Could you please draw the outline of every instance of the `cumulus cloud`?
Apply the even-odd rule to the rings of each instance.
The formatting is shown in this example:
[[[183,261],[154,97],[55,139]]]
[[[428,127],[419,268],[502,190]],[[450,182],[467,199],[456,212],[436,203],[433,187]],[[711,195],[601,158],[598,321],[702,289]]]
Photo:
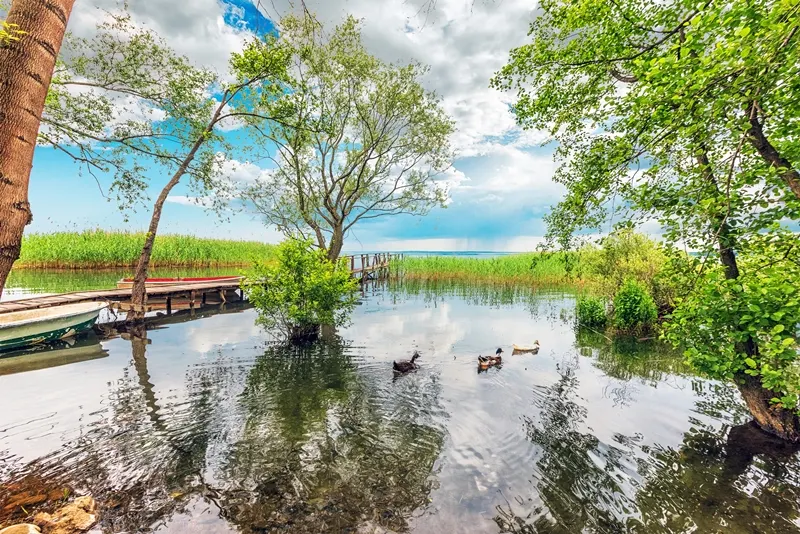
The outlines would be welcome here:
[[[452,168],[438,178],[450,190],[447,210],[434,210],[427,218],[410,221],[405,218],[378,219],[360,228],[354,236],[380,243],[425,239],[517,239],[515,246],[533,242],[545,231],[540,217],[563,195],[563,188],[551,180],[556,166],[550,152],[537,147],[549,139],[544,133],[519,129],[509,109],[514,96],[489,88],[489,78],[507,62],[509,50],[526,42],[528,25],[534,16],[535,4],[527,0],[386,0],[305,0],[305,4],[330,28],[349,13],[363,20],[363,39],[369,51],[385,61],[404,62],[415,60],[431,67],[422,83],[440,97],[445,110],[455,121],[457,130],[451,139],[457,157]],[[225,72],[229,55],[253,35],[266,31],[265,17],[275,20],[281,15],[301,9],[299,3],[282,0],[255,3],[248,0],[196,0],[180,3],[164,0],[128,0],[135,21],[151,26],[173,47],[197,63]],[[224,162],[223,171],[235,183],[251,183],[267,171],[255,164],[233,160]],[[70,29],[81,35],[89,33],[102,12],[86,4],[76,5]],[[115,0],[94,0],[104,9],[117,6]],[[188,197],[170,197],[172,202],[185,203]]]

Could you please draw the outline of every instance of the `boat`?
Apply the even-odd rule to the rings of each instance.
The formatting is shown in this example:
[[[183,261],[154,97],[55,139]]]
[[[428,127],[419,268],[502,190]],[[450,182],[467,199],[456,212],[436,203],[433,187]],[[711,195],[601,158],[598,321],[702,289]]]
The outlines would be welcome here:
[[[173,285],[186,285],[201,284],[218,283],[222,284],[229,283],[238,283],[244,278],[241,276],[219,276],[215,277],[185,277],[163,278],[147,278],[145,281],[146,288],[150,288]],[[134,281],[133,278],[122,278],[117,283],[117,289],[131,289]]]
[[[72,337],[91,328],[96,321],[101,311],[109,305],[104,302],[83,302],[0,314],[0,351],[8,350]]]
[[[96,334],[90,330],[85,334],[68,339],[5,352],[0,360],[0,376],[15,374],[103,358],[109,355],[108,351],[103,348]]]

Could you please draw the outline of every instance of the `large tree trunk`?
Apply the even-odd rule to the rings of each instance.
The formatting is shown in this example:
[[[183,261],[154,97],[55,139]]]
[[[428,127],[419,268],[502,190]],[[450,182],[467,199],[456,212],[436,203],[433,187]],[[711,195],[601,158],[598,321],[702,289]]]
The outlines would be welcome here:
[[[139,323],[143,321],[146,310],[147,299],[146,284],[153,247],[164,204],[169,194],[188,170],[198,151],[206,141],[219,119],[223,109],[227,103],[223,97],[221,104],[217,107],[213,116],[208,125],[198,137],[187,155],[168,183],[164,186],[155,203],[144,245],[138,261],[134,277],[131,296],[131,307],[126,318],[127,323]]]
[[[33,220],[28,198],[28,185],[39,128],[45,100],[74,0],[13,0],[8,14],[7,23],[18,25],[18,30],[27,32],[19,35],[19,39],[0,46],[0,297],[12,265],[19,257],[24,227]]]
[[[800,423],[794,409],[788,409],[772,404],[771,399],[780,396],[763,387],[760,378],[744,374],[736,377],[736,383],[748,408],[756,423],[765,431],[790,441],[795,442],[800,441]],[[721,217],[715,221],[715,229],[717,237],[720,263],[724,266],[726,279],[733,280],[739,278],[740,273],[732,239],[726,217]],[[703,147],[697,158],[697,162],[703,170],[706,179],[719,191],[706,151]],[[736,346],[737,351],[744,353],[751,357],[757,355],[757,347],[753,338],[748,338],[745,342]]]
[[[747,375],[737,376],[737,385],[746,404],[755,421],[762,430],[792,442],[800,443],[800,420],[795,410],[780,407],[771,402],[771,399],[781,396],[763,387],[760,378]]]

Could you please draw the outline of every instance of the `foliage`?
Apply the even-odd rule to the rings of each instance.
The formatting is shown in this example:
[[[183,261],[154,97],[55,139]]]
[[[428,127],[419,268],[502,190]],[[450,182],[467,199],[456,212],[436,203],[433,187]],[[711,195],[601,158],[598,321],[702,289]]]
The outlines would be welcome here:
[[[596,328],[605,326],[607,320],[605,303],[603,299],[596,297],[584,295],[577,300],[576,309],[576,317],[578,325]]]
[[[340,326],[346,323],[356,304],[357,281],[353,278],[344,259],[338,262],[330,262],[323,250],[313,247],[311,240],[290,238],[279,245],[276,250],[277,261],[273,263],[256,262],[252,270],[243,282],[243,289],[259,314],[258,323],[269,329],[275,329],[277,334],[293,340],[298,340],[316,333],[320,325]]]
[[[653,299],[645,287],[641,284],[633,280],[626,280],[614,298],[614,324],[617,329],[623,332],[639,333],[653,326],[657,319],[657,308]]]
[[[714,377],[742,379],[756,372],[762,386],[781,392],[780,406],[794,409],[796,399],[785,377],[792,376],[796,357],[788,332],[795,333],[792,298],[783,287],[800,285],[797,269],[779,258],[792,258],[794,246],[777,225],[800,218],[800,176],[796,167],[800,153],[798,81],[800,72],[800,42],[797,38],[799,3],[775,0],[717,2],[624,0],[545,0],[530,30],[531,42],[513,51],[508,65],[492,81],[497,88],[517,90],[516,116],[522,127],[546,129],[558,142],[557,156],[562,162],[555,178],[568,188],[565,198],[548,217],[549,242],[571,247],[580,228],[603,228],[608,221],[625,221],[622,227],[646,222],[660,224],[668,247],[696,250],[699,258],[678,258],[674,287],[682,289],[672,319],[677,325],[671,340],[687,345],[689,361]],[[746,397],[766,425],[769,413],[757,406],[758,394]],[[772,336],[770,323],[787,317],[787,324]],[[783,315],[771,316],[784,301],[789,301]],[[797,440],[800,430],[786,428],[787,437]]]
[[[446,199],[446,182],[437,178],[450,165],[451,155],[448,138],[453,131],[453,123],[445,114],[436,95],[423,89],[420,79],[427,69],[416,63],[401,65],[388,64],[369,54],[363,44],[358,20],[350,16],[329,35],[310,14],[300,18],[290,16],[282,19],[280,37],[275,44],[254,39],[241,54],[234,54],[232,65],[240,78],[249,78],[265,62],[276,56],[290,57],[293,65],[285,92],[276,98],[260,98],[261,87],[252,87],[254,107],[261,114],[282,117],[268,129],[256,128],[255,135],[276,167],[242,193],[266,220],[288,234],[297,233],[310,237],[334,259],[339,255],[345,234],[359,221],[401,213],[423,214]]]
[[[78,232],[62,232],[46,234],[29,234],[24,237],[20,260],[14,265],[18,268],[93,268],[130,267],[136,264],[146,237],[145,233],[109,232],[97,229]],[[274,246],[265,243],[202,238],[184,235],[164,235],[156,237],[152,259],[152,266],[176,266],[199,267],[249,265],[256,260],[265,261],[274,255]]]
[[[795,96],[799,64],[795,22],[799,6],[796,2],[738,0],[724,3],[698,3],[687,0],[660,3],[638,0],[617,2],[549,0],[540,4],[544,12],[531,24],[532,43],[512,51],[510,62],[493,81],[498,88],[517,88],[516,117],[524,127],[543,128],[559,140],[558,156],[564,161],[555,178],[567,186],[567,197],[549,217],[550,237],[567,246],[575,228],[598,227],[611,217],[618,221],[658,220],[665,228],[668,240],[682,239],[690,248],[705,250],[716,245],[719,238],[732,247],[740,236],[751,235],[786,216],[797,218],[799,189],[795,188],[791,162],[800,156],[796,117],[799,104]],[[778,165],[769,155],[783,159]]]
[[[0,21],[0,47],[10,42],[19,40],[21,36],[27,33],[19,28],[19,25],[5,21]]]
[[[779,232],[756,237],[748,242],[747,253],[742,256],[742,275],[735,280],[727,279],[721,267],[702,266],[701,259],[694,259],[692,264],[696,288],[681,299],[666,329],[666,337],[676,345],[684,347],[686,356],[693,367],[707,376],[719,379],[731,379],[743,373],[760,377],[764,386],[778,394],[777,402],[786,407],[796,408],[800,391],[800,371],[798,360],[797,326],[800,322],[800,246],[800,238],[788,232]],[[757,354],[747,354],[746,345],[752,341],[759,347]],[[685,274],[678,272],[675,276],[685,278]]]
[[[580,251],[580,264],[585,277],[592,278],[599,293],[611,299],[627,279],[639,281],[650,291],[660,309],[668,309],[672,308],[673,289],[660,273],[668,257],[657,244],[646,236],[631,229],[624,228],[610,234],[599,241],[599,246],[583,246]]]
[[[187,58],[177,54],[154,32],[134,25],[127,13],[110,13],[98,25],[91,39],[68,37],[56,68],[43,115],[39,142],[70,156],[90,175],[111,173],[114,177],[108,193],[125,210],[144,203],[152,175],[190,176],[189,186],[207,208],[220,209],[229,198],[230,185],[223,173],[225,162],[235,150],[220,130],[235,121],[238,115],[230,109],[230,102],[241,93],[242,85],[226,85],[213,72],[193,66]],[[279,80],[287,68],[276,58],[274,62],[260,65],[264,70],[257,73],[259,83],[264,79]],[[260,83],[266,99],[281,84]]]

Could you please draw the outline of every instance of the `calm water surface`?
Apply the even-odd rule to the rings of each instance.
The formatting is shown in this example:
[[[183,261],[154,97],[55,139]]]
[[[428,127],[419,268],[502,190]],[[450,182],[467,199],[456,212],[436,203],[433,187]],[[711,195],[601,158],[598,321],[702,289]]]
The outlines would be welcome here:
[[[240,306],[217,311],[191,321],[179,315],[147,333],[149,340],[88,338],[36,354],[37,361],[0,360],[0,478],[0,509],[21,518],[20,498],[44,492],[92,493],[102,505],[102,532],[351,532],[368,521],[397,531],[493,533],[674,532],[776,533],[799,532],[800,466],[792,451],[768,446],[751,427],[733,388],[692,376],[672,353],[652,344],[611,343],[601,335],[572,330],[573,295],[554,292],[529,293],[506,289],[409,286],[369,290],[349,327],[311,347],[300,349],[277,346],[254,324],[255,312]],[[423,353],[419,372],[394,379],[391,360],[408,357],[415,348]],[[500,346],[508,351],[502,367],[478,374],[476,359]],[[510,345],[527,343],[539,338],[542,348],[538,355],[511,355]]]

